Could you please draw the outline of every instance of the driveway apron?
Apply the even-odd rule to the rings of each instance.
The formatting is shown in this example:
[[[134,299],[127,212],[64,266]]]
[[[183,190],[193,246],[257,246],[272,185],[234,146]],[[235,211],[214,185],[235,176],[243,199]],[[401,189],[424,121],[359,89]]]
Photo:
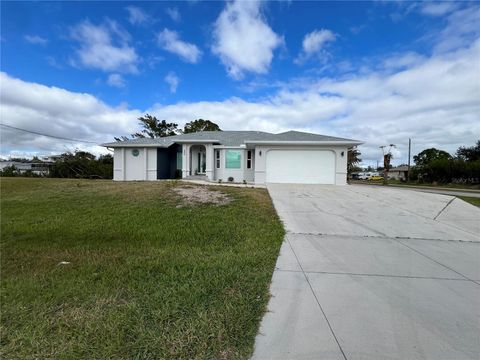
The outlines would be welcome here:
[[[287,232],[273,276],[270,290],[272,296],[256,339],[253,359],[263,360],[272,359],[480,359],[480,209],[452,196],[389,188],[372,188],[359,185],[341,186],[269,184],[268,190]]]

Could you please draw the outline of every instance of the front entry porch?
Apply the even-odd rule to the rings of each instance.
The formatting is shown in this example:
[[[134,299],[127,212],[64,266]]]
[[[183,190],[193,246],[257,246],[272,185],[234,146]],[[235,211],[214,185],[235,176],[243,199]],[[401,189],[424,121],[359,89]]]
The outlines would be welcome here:
[[[206,148],[204,145],[194,145],[190,147],[190,167],[189,176],[206,176],[206,167],[207,163]]]

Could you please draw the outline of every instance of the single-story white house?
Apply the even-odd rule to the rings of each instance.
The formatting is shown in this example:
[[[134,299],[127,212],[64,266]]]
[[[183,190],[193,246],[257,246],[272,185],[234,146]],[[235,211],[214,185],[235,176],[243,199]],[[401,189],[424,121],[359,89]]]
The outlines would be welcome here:
[[[340,185],[346,184],[347,172],[347,149],[362,143],[355,140],[295,131],[276,134],[254,131],[205,131],[159,138],[139,138],[102,144],[102,146],[114,149],[114,181],[151,180],[177,178],[200,178],[208,181],[245,182],[258,184],[273,183],[335,184]]]
[[[25,172],[30,171],[34,174],[44,176],[48,175],[49,171],[49,167],[51,166],[51,163],[41,162],[26,162],[12,161],[6,160],[8,161],[0,161],[0,171],[2,171],[8,167],[14,166],[17,171],[22,174],[27,173]]]
[[[405,165],[401,165],[403,166],[400,166],[389,169],[388,174],[388,178],[391,179],[399,180],[403,181],[407,180],[409,168]]]

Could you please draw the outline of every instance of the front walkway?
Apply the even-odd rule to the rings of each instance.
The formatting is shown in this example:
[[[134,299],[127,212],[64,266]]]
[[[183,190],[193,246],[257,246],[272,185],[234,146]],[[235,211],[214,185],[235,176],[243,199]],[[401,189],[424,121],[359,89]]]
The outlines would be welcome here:
[[[180,180],[187,183],[198,184],[198,185],[219,186],[235,187],[250,188],[265,188],[267,187],[263,184],[245,183],[247,184],[239,183],[221,182],[217,182],[205,180],[193,179],[189,178],[180,179]]]
[[[269,185],[268,188],[280,217],[284,222],[287,232],[272,280],[269,307],[257,336],[253,358],[258,360],[283,359],[479,359],[480,353],[480,209],[453,197],[400,189],[357,186]]]

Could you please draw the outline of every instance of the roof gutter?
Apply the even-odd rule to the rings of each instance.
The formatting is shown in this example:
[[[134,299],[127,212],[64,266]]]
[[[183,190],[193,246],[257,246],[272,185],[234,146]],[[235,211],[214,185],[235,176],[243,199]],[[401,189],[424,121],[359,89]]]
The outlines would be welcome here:
[[[348,141],[262,141],[250,140],[246,140],[244,144],[261,145],[359,145],[364,143],[359,141],[354,140]]]
[[[122,148],[126,147],[131,148],[140,148],[144,147],[151,148],[149,147],[156,148],[167,148],[172,145],[171,144],[167,146],[168,145],[160,144],[154,144],[128,143],[122,144],[120,141],[118,144],[112,143],[108,143],[100,144],[99,146],[110,148]]]

